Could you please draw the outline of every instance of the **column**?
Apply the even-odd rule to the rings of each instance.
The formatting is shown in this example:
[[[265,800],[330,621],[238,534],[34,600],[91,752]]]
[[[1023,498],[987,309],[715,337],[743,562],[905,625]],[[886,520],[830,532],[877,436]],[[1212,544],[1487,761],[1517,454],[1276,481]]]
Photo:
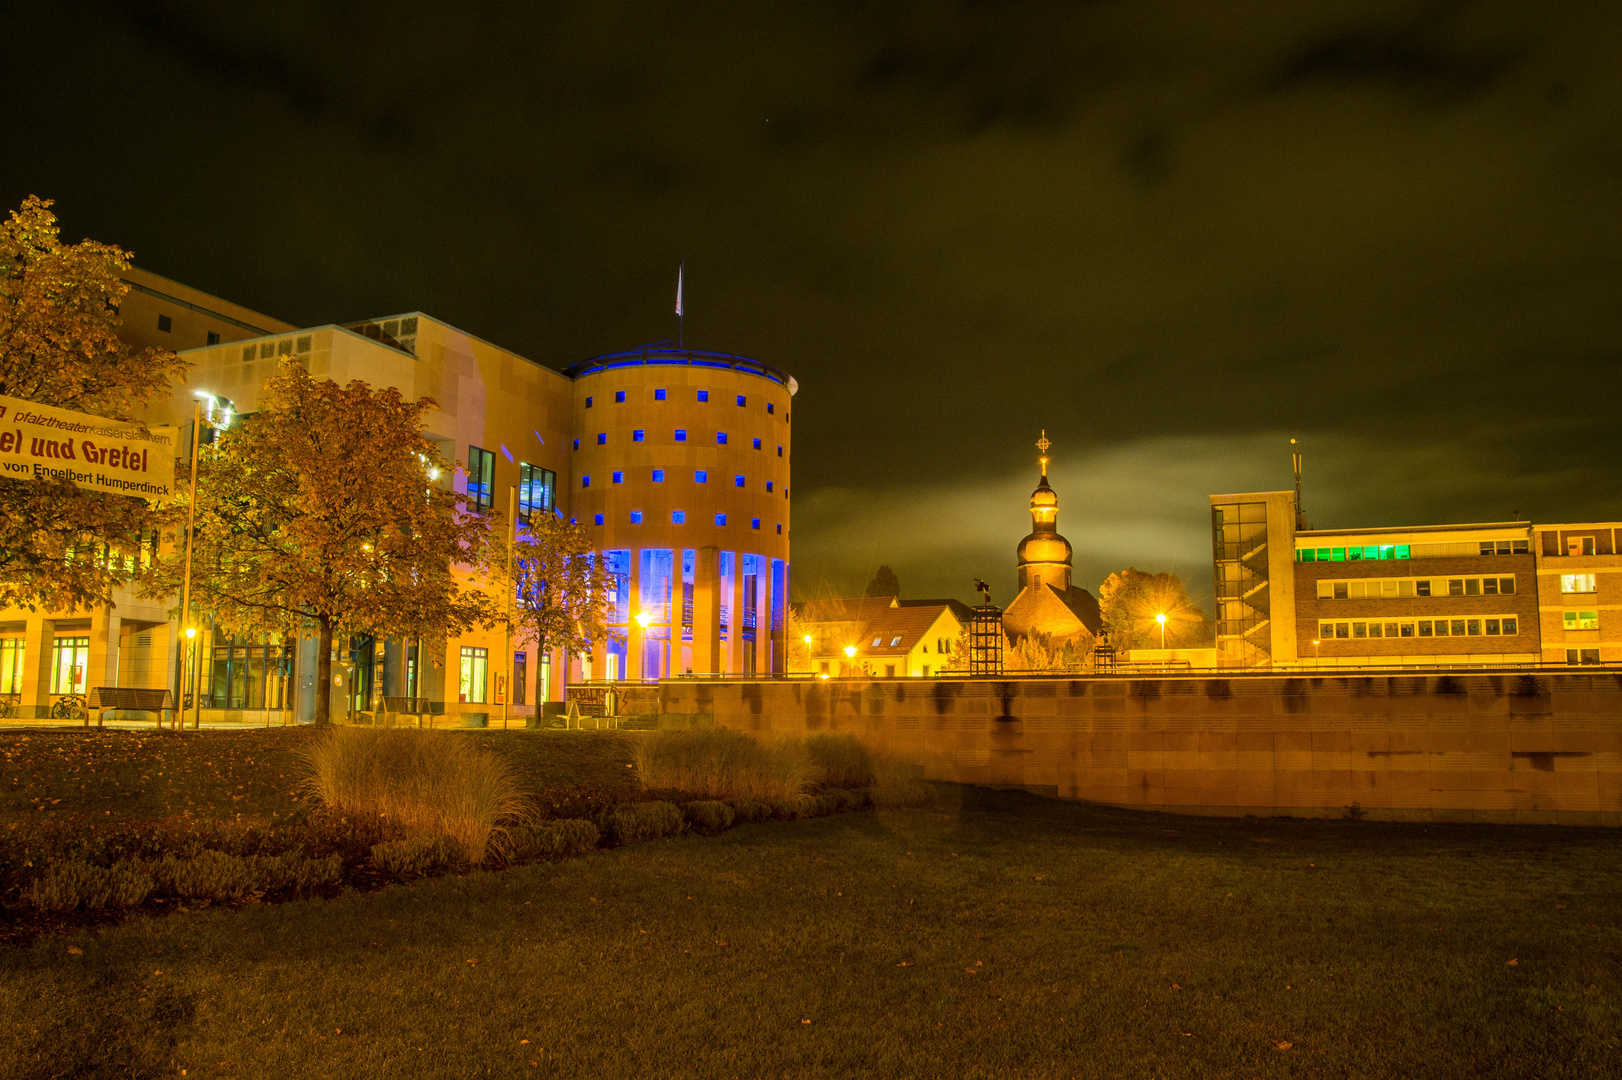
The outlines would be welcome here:
[[[24,670],[18,714],[19,718],[34,718],[48,714],[51,652],[55,633],[55,620],[42,615],[30,613],[26,620]]]
[[[714,674],[722,671],[719,634],[720,583],[719,570],[719,548],[715,544],[698,549],[695,569],[693,631],[693,669],[696,674]]]

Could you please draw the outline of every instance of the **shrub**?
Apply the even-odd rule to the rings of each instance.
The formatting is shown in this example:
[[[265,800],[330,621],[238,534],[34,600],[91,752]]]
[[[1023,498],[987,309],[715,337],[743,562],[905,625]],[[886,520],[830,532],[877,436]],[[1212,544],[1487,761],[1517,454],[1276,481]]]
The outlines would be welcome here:
[[[372,847],[371,856],[374,866],[388,873],[399,876],[427,873],[456,864],[464,853],[460,844],[446,836],[419,834],[400,840],[382,843]]]
[[[633,758],[643,787],[652,790],[678,790],[713,799],[735,800],[745,798],[780,800],[800,795],[815,775],[803,742],[782,739],[763,744],[741,732],[720,728],[652,732],[637,739]]]
[[[24,890],[23,899],[37,909],[51,911],[90,910],[130,907],[140,904],[153,890],[155,880],[144,864],[137,860],[122,860],[110,868],[99,867],[79,860],[65,860],[56,864],[43,876],[35,880]]]
[[[861,788],[872,786],[875,778],[874,755],[858,738],[849,735],[816,734],[805,739],[805,746],[819,783],[826,787]]]
[[[527,811],[515,770],[509,763],[472,738],[451,733],[397,728],[363,728],[339,727],[312,741],[303,751],[308,790],[327,806],[345,813],[374,815],[391,821],[408,832],[448,838],[460,846],[462,857],[472,863],[482,862],[499,822],[521,818]]]
[[[688,804],[685,809],[686,819],[695,830],[706,835],[719,835],[732,825],[736,816],[734,809],[726,803],[714,800],[703,800]]]
[[[773,806],[769,801],[753,798],[738,799],[733,805],[735,824],[743,824],[761,821],[771,820],[773,816]]]
[[[622,804],[611,809],[606,816],[605,831],[613,843],[621,844],[679,835],[685,825],[681,811],[674,803],[662,801]]]
[[[866,801],[866,797],[857,791],[843,787],[830,787],[823,792],[821,797],[829,807],[829,812],[833,813],[862,808]]]
[[[507,856],[513,861],[526,861],[567,858],[592,850],[597,846],[600,834],[596,825],[589,821],[580,819],[565,819],[515,826],[507,831]]]
[[[214,850],[205,850],[188,859],[167,856],[150,865],[160,891],[184,898],[218,900],[238,900],[250,895],[291,888],[305,889],[337,881],[342,873],[342,860],[337,854],[323,858],[309,859],[298,850],[272,856],[262,855],[240,856]]]

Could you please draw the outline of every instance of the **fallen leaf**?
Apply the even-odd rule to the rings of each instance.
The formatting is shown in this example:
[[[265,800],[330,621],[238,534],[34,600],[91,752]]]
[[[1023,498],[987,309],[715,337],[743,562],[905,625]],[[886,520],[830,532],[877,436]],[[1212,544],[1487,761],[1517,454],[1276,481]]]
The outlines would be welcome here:
[[[83,955],[83,950],[76,946],[68,946],[67,950],[66,950],[69,955]]]
[[[1514,958],[1516,959],[1511,959],[1506,962],[1506,966],[1518,966],[1518,958]]]
[[[531,1040],[525,1039],[520,1040],[520,1045],[528,1045]]]
[[[1179,1033],[1184,1037],[1192,1037],[1194,1033]]]
[[[1280,1050],[1288,1050],[1292,1048],[1293,1044],[1287,1041],[1275,1042],[1275,1047]]]
[[[913,962],[909,961],[903,961],[895,965],[899,967],[913,966]]]
[[[802,1019],[801,1023],[807,1025],[811,1024],[813,1022],[809,1019]]]
[[[1182,987],[1178,984],[1172,984],[1171,988],[1174,990],[1182,990]]]

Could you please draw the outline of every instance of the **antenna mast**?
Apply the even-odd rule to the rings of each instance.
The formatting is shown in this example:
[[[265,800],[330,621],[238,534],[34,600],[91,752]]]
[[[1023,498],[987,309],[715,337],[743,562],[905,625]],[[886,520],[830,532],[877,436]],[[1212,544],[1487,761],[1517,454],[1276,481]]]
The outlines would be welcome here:
[[[1301,484],[1302,476],[1303,456],[1296,438],[1291,438],[1294,485],[1295,515],[1295,527],[1297,531],[1306,531],[1309,527],[1305,518],[1302,502]]]

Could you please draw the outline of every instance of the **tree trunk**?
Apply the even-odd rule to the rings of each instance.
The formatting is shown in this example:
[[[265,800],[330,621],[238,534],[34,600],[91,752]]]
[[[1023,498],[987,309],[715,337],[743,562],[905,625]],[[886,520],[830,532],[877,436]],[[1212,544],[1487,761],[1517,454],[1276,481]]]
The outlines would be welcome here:
[[[333,638],[333,631],[331,619],[323,616],[319,621],[317,669],[317,691],[315,703],[314,721],[317,726],[324,726],[331,723],[330,713],[332,681],[332,662],[331,657]]]

